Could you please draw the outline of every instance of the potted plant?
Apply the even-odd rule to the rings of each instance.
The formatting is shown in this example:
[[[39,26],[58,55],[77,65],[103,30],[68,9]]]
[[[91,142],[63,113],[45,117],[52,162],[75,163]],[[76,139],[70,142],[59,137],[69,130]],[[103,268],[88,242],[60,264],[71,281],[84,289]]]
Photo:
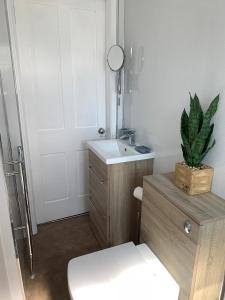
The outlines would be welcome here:
[[[190,93],[190,112],[188,116],[185,108],[182,114],[181,121],[181,135],[183,143],[181,146],[184,158],[184,162],[178,163],[176,164],[175,177],[175,184],[180,188],[189,194],[192,195],[209,192],[211,189],[213,174],[213,168],[202,163],[206,155],[215,145],[215,139],[211,142],[214,125],[210,123],[217,110],[219,99],[219,95],[213,100],[205,113],[203,113],[197,94],[193,98]]]

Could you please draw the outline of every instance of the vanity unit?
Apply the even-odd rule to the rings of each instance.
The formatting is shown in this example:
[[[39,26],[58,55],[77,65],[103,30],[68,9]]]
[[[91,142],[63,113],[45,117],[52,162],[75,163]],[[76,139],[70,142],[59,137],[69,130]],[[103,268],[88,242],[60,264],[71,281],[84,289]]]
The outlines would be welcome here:
[[[133,147],[128,146],[127,144],[116,140],[107,140],[105,141],[98,141],[88,142],[89,154],[89,175],[90,197],[90,218],[92,227],[95,235],[103,248],[116,245],[127,242],[131,240],[131,228],[138,231],[138,220],[132,217],[133,198],[132,194],[135,187],[143,184],[143,176],[152,174],[153,162],[154,153],[142,155],[136,152]]]
[[[189,196],[183,192],[174,185],[174,181],[173,174],[161,175],[148,176],[144,178],[144,194],[142,208],[141,239],[149,246],[176,280],[180,287],[180,293],[179,300],[219,300],[224,275],[225,265],[225,200],[211,193],[204,194],[196,196]]]

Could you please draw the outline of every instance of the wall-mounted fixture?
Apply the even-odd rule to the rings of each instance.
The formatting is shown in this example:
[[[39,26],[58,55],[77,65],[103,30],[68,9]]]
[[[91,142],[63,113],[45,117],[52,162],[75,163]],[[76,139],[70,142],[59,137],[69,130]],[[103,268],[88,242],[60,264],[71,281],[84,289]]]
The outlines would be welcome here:
[[[125,57],[124,51],[122,47],[118,45],[114,45],[108,50],[107,61],[108,65],[111,71],[116,72],[117,72],[118,76],[117,81],[117,92],[120,96],[121,92],[121,71],[124,65]]]
[[[107,56],[107,62],[109,67],[111,71],[116,72],[116,94],[117,100],[116,119],[116,136],[118,139],[118,106],[120,106],[120,96],[122,92],[122,80],[121,75],[122,69],[124,66],[125,59],[125,55],[124,51],[122,47],[116,44],[109,49]]]
[[[107,59],[108,64],[110,69],[115,72],[119,72],[122,68],[124,64],[125,56],[124,51],[122,47],[118,45],[113,45],[109,50],[108,52]]]

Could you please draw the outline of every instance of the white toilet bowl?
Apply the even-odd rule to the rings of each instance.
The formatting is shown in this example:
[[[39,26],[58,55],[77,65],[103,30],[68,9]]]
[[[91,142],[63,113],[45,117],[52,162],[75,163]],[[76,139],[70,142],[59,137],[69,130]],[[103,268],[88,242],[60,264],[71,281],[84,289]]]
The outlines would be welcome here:
[[[131,300],[135,299],[162,300],[177,300],[179,295],[179,286],[158,259],[145,244],[136,246],[132,243],[127,243],[122,245],[110,248],[79,257],[71,260],[68,265],[68,284],[71,300],[110,300],[114,299],[121,300],[127,299]]]

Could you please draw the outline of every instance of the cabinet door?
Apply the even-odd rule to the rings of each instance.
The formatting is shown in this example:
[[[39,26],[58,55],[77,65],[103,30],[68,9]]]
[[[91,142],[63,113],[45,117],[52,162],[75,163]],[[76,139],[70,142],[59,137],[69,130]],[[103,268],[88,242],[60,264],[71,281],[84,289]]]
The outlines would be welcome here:
[[[89,168],[93,170],[98,177],[102,180],[107,181],[108,177],[108,166],[102,161],[90,150],[89,151]]]
[[[91,168],[89,170],[89,183],[90,193],[92,198],[92,202],[96,202],[94,203],[96,207],[100,212],[102,215],[107,216],[107,210],[108,204],[107,206],[108,200],[108,182],[98,176],[95,171]]]
[[[96,236],[102,247],[106,247],[109,245],[108,240],[109,242],[109,213],[108,211],[109,207],[108,178],[107,165],[104,164],[93,152],[89,151],[89,178],[90,200],[90,211],[89,211],[92,228]]]
[[[96,237],[100,244],[103,248],[109,246],[109,224],[108,217],[104,215],[102,215],[98,209],[96,207],[94,203],[95,203],[95,198],[93,197],[91,197],[89,213],[93,231],[94,231]]]
[[[141,237],[151,248],[173,276],[180,286],[180,299],[185,300],[189,299],[192,283],[193,272],[196,254],[197,252],[197,246],[199,230],[199,226],[192,220],[160,194],[160,193],[148,184],[144,183],[144,196],[142,210]],[[186,223],[191,224],[191,233],[186,233],[184,228]]]

